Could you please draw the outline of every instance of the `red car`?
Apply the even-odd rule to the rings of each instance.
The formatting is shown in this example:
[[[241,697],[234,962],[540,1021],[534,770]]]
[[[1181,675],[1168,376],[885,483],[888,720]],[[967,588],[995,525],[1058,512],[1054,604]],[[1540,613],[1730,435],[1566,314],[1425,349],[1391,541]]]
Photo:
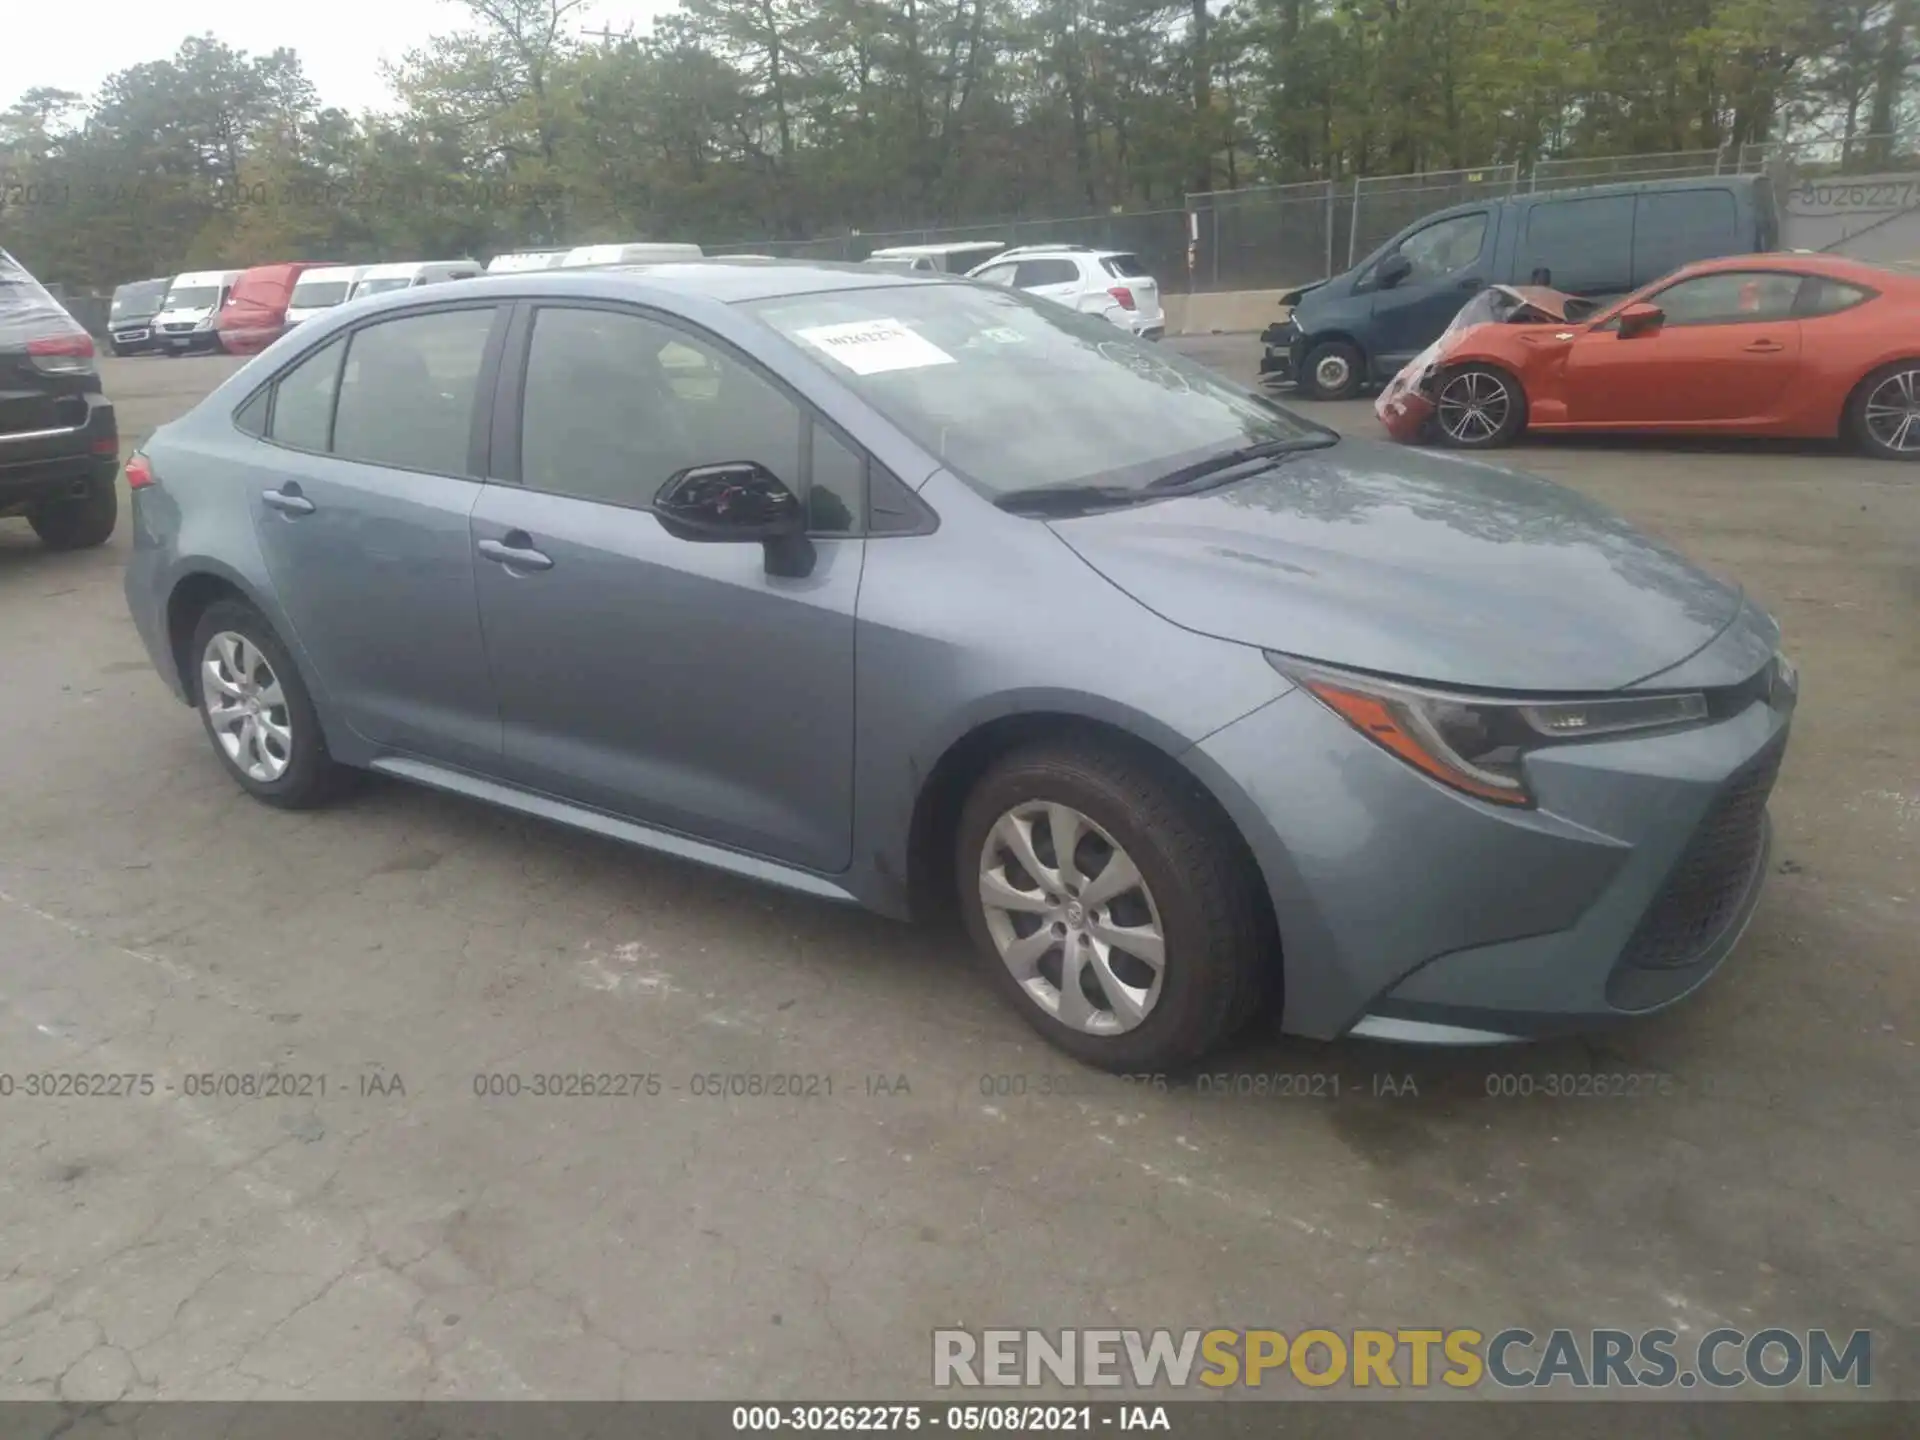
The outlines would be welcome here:
[[[301,273],[337,263],[328,261],[284,262],[257,266],[244,270],[234,284],[228,299],[214,321],[219,344],[228,354],[245,355],[259,353],[285,332],[289,298]]]
[[[1508,444],[1524,430],[1689,433],[1846,439],[1870,456],[1920,461],[1920,277],[1827,255],[1783,253],[1724,258],[1689,265],[1605,309],[1561,292],[1531,287],[1494,287],[1474,297],[1439,341],[1407,365],[1379,396],[1375,410],[1394,439],[1481,449]]]

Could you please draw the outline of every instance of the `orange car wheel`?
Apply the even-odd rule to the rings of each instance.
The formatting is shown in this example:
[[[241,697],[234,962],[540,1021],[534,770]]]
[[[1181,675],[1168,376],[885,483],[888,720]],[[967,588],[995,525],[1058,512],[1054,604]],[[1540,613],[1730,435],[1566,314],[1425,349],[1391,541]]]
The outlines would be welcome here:
[[[1441,376],[1435,388],[1436,406],[1432,422],[1438,439],[1448,446],[1465,449],[1489,449],[1509,444],[1525,426],[1527,409],[1524,390],[1513,374],[1492,365],[1468,364]]]

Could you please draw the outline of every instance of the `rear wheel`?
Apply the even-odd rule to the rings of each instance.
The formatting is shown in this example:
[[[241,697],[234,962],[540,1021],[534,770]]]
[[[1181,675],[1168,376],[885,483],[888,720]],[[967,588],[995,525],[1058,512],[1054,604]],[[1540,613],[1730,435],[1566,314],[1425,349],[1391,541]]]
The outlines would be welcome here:
[[[1446,445],[1464,449],[1491,449],[1509,444],[1525,426],[1526,404],[1523,389],[1511,374],[1492,366],[1470,364],[1441,377],[1436,394],[1436,407],[1432,422],[1437,437]]]
[[[1328,400],[1350,399],[1359,393],[1363,380],[1364,359],[1358,347],[1347,341],[1332,340],[1319,343],[1308,351],[1297,382],[1302,394],[1311,399]]]
[[[1001,761],[980,781],[962,811],[955,858],[966,925],[997,986],[1046,1039],[1083,1062],[1113,1071],[1179,1071],[1202,1058],[1260,1011],[1268,979],[1278,979],[1278,956],[1251,868],[1224,823],[1187,787],[1122,752],[1048,744],[1018,752]]]
[[[265,618],[244,601],[224,600],[209,606],[196,625],[190,652],[196,667],[191,677],[195,700],[214,748],[232,777],[255,798],[284,809],[305,809],[320,805],[338,793],[351,774],[329,756],[313,704],[291,657]]]
[[[1895,362],[1869,375],[1856,390],[1848,405],[1848,429],[1855,444],[1866,454],[1879,458],[1911,461],[1920,460],[1920,359]]]
[[[43,503],[28,514],[29,524],[45,545],[57,551],[97,547],[109,539],[116,526],[118,504],[116,479],[110,475],[91,478],[81,494]]]

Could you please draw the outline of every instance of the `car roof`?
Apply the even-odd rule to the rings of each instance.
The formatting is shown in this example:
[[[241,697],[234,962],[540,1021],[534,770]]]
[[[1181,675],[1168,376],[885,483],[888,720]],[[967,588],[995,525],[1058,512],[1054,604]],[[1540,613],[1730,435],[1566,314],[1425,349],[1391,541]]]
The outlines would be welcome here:
[[[1847,257],[1815,252],[1781,251],[1718,257],[1695,262],[1681,267],[1663,280],[1692,275],[1757,269],[1820,276],[1840,281],[1860,284],[1876,290],[1895,288],[1905,292],[1920,289],[1920,277]]]
[[[849,263],[776,260],[736,261],[721,257],[704,259],[602,267],[586,270],[528,272],[517,279],[564,284],[596,278],[606,280],[627,277],[703,295],[727,303],[831,291],[897,287],[902,279],[896,274]],[[941,277],[957,282],[959,277]]]
[[[980,250],[997,250],[1005,248],[1005,242],[995,241],[973,241],[969,242],[944,242],[881,247],[872,251],[870,257],[901,257],[934,256]]]

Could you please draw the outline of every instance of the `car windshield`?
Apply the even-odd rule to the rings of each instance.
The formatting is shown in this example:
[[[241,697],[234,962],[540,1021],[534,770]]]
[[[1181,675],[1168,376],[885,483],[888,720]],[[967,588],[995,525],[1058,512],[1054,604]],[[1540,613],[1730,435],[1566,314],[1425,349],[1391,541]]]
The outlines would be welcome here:
[[[831,370],[874,408],[987,496],[1084,485],[1138,492],[1174,471],[1251,446],[1329,442],[1336,437],[1151,341],[1138,340],[1105,321],[1011,291],[963,284],[889,286],[780,297],[741,306]]]
[[[413,283],[413,276],[400,276],[362,280],[353,292],[356,298],[371,295],[376,295],[410,287]]]
[[[182,309],[190,310],[207,309],[215,305],[218,298],[218,287],[198,285],[171,289],[166,296],[164,308],[169,310]]]
[[[329,280],[325,281],[302,281],[295,286],[290,299],[290,306],[296,308],[323,308],[340,304],[346,299],[352,285],[351,280]]]
[[[116,290],[110,303],[110,314],[115,316],[131,313],[152,313],[166,294],[167,287],[165,281],[146,284],[123,286]]]

